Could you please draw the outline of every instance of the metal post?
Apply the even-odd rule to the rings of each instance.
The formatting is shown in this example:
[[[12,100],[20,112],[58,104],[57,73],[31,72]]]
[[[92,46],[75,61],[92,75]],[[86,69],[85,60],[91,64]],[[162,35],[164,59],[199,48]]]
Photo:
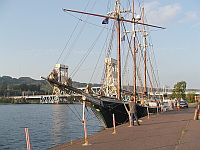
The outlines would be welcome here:
[[[150,118],[149,115],[149,109],[147,105],[147,110],[148,120]]]
[[[157,106],[157,113],[158,115],[159,106]]]
[[[132,115],[129,111],[128,116],[129,114],[129,126],[127,127],[133,127],[133,122]]]
[[[133,120],[134,122],[133,117],[133,106],[134,100],[133,102],[134,98],[132,95],[130,102],[129,103],[129,107],[130,111],[128,112],[129,118],[129,126],[127,127],[132,127],[133,125]]]
[[[198,120],[198,109],[195,109],[194,120]]]
[[[116,134],[116,130],[115,119],[115,115],[113,113],[113,133],[111,134]]]
[[[198,103],[197,108],[195,111],[195,119],[193,120],[199,120],[200,118],[200,105]]]
[[[89,145],[87,132],[86,121],[86,119],[83,120],[84,132],[84,142],[86,142],[82,145],[85,146]]]
[[[25,133],[26,141],[27,150],[31,150],[30,140],[28,128],[24,128]]]
[[[86,98],[84,96],[83,99],[83,114],[82,118],[83,116],[82,120],[84,131],[84,144],[81,145],[85,146],[88,146],[89,144],[88,139],[87,128],[85,114],[85,102]]]

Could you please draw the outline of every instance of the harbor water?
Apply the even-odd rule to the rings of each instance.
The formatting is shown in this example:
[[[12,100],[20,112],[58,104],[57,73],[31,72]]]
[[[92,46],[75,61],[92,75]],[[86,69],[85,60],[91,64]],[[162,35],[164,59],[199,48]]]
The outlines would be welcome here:
[[[10,104],[11,105],[0,105],[0,150],[15,150],[17,149],[22,150],[26,150],[26,144],[25,137],[24,128],[29,128],[29,133],[30,137],[31,147],[34,150],[44,150],[57,145],[74,140],[74,139],[83,138],[83,129],[81,121],[82,113],[82,105],[76,104],[55,105],[53,104],[18,104],[14,105]],[[90,109],[88,107],[88,111],[86,111],[88,132],[91,135],[104,129],[101,124]]]

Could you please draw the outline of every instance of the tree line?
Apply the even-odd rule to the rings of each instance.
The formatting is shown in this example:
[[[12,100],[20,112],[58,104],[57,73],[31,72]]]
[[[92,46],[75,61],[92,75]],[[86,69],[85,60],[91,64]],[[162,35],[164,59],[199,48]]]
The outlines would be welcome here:
[[[23,77],[18,79],[7,76],[2,76],[4,77],[0,77],[0,97],[5,97],[18,96],[27,95],[31,95],[36,94],[34,95],[41,94],[50,94],[52,93],[52,89],[50,85],[45,81],[41,80],[35,80],[28,77]]]
[[[35,80],[29,77],[21,77],[17,79],[9,76],[2,76],[4,77],[0,77],[0,97],[22,96],[29,95],[39,95],[52,94],[52,88],[50,85],[50,84],[43,80]],[[189,102],[195,102],[195,96],[196,96],[194,92],[191,92],[186,94],[186,90],[187,84],[185,81],[179,81],[181,82],[177,82],[174,86],[171,97],[172,99],[176,98],[177,99],[183,99],[188,101]],[[81,87],[86,86],[86,83],[73,82],[73,86],[77,87]]]

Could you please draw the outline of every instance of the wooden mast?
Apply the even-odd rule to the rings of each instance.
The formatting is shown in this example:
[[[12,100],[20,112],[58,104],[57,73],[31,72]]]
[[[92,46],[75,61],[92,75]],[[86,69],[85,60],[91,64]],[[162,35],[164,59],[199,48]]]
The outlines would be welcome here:
[[[147,94],[147,45],[146,38],[147,34],[145,30],[145,26],[143,24],[142,33],[143,31],[144,42],[143,40],[144,46],[144,95],[146,98]],[[142,23],[144,23],[144,18],[145,20],[144,15],[144,7],[142,7]]]
[[[132,50],[133,52],[133,92],[134,102],[136,102],[136,83],[137,81],[136,82],[137,78],[136,77],[137,73],[136,75],[137,70],[136,61],[136,36],[135,25],[134,21],[135,23],[134,10],[134,0],[132,2],[132,21],[133,21],[132,25],[133,39],[133,46]]]
[[[118,48],[117,53],[118,51],[118,61],[117,59],[118,65],[118,82],[117,97],[120,101],[121,99],[121,50],[120,46],[121,48],[120,44],[121,46],[120,31],[120,22],[121,21],[117,20],[117,34]],[[118,16],[119,18],[119,15]]]
[[[114,16],[97,14],[93,13],[91,13],[80,11],[68,9],[63,9],[64,12],[72,12],[77,13],[94,16],[109,19],[116,20],[117,22],[116,28],[117,32],[117,39],[118,45],[117,43],[118,59],[117,61],[118,65],[118,70],[117,77],[118,75],[117,81],[118,79],[117,96],[117,97],[120,101],[121,99],[121,53],[120,55],[121,51],[120,48],[121,42],[120,25],[121,21],[132,23],[133,42],[133,46],[132,50],[133,54],[133,65],[134,63],[133,72],[134,75],[133,80],[133,88],[134,100],[136,103],[136,81],[137,70],[136,63],[136,37],[135,24],[139,24],[152,27],[163,29],[166,29],[164,28],[159,26],[143,23],[136,21],[134,15],[134,0],[132,2],[132,20],[127,20],[121,17],[120,16],[120,0],[116,0],[115,14]]]
[[[120,101],[121,99],[121,40],[120,35],[121,37],[120,32],[120,0],[118,0],[116,1],[117,5],[116,7],[117,22],[116,31],[117,29],[117,61],[118,71],[117,76],[118,82],[117,93],[117,97]]]

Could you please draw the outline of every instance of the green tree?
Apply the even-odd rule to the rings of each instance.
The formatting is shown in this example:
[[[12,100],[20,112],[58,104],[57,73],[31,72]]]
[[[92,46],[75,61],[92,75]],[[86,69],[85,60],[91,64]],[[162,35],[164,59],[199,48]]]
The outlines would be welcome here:
[[[52,94],[53,90],[53,89],[50,85],[49,83],[45,82],[44,81],[41,85],[40,90],[42,94]],[[42,91],[43,91],[43,92],[42,93]]]
[[[7,83],[3,82],[1,86],[1,96],[4,96],[4,98],[7,94],[7,85],[8,87]]]
[[[20,84],[19,87],[21,90],[22,91],[28,91],[28,85],[26,84]]]
[[[189,92],[186,96],[187,101],[190,102],[195,102],[195,93],[193,92]]]
[[[186,87],[186,82],[184,81],[180,81],[182,82],[177,82],[174,86],[173,93],[172,94],[172,98],[181,99],[181,98],[184,99],[186,98],[186,93],[185,95]]]

